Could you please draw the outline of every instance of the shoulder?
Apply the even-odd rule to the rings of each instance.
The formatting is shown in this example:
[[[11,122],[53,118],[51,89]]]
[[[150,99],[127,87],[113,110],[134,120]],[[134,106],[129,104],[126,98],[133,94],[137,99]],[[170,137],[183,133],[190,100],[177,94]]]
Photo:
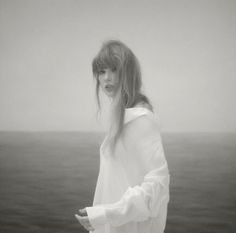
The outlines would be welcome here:
[[[149,114],[144,114],[142,115],[141,115],[137,117],[132,121],[129,123],[130,127],[133,127],[137,129],[149,129],[156,125],[156,120],[153,115]]]
[[[146,136],[152,134],[159,134],[160,128],[160,124],[159,119],[155,114],[151,113],[149,114],[144,114],[137,117],[133,120],[128,123],[125,128],[126,134],[127,136],[131,136],[134,138],[141,136],[142,137],[146,135]]]
[[[160,131],[159,122],[157,118],[153,115],[149,114],[145,114],[136,118],[127,124],[122,134],[122,139],[121,139],[124,146],[128,151],[132,151],[136,148],[137,149],[146,148],[152,146],[154,142],[160,142],[161,140],[161,135]]]

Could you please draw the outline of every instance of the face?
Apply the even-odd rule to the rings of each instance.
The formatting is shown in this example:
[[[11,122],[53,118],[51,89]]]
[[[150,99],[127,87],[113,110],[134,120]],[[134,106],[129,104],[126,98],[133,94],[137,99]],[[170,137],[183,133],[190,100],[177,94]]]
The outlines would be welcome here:
[[[109,97],[114,98],[115,95],[117,90],[118,90],[118,86],[119,82],[117,70],[115,69],[112,70],[108,68],[107,69],[103,69],[99,71],[99,75],[98,77],[101,88],[105,94]]]

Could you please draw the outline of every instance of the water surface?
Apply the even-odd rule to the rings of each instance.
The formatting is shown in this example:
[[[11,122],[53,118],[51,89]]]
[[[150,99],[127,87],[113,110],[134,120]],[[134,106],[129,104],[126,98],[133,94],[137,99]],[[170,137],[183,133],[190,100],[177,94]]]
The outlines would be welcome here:
[[[88,232],[79,225],[74,215],[79,208],[91,206],[99,167],[99,147],[105,134],[90,132],[60,132],[56,133],[48,132],[29,133],[25,132],[0,132],[0,233],[29,233],[36,232],[53,233]],[[236,216],[236,203],[235,199],[236,187],[236,134],[213,134],[207,133],[185,134],[162,134],[164,148],[170,171],[171,178],[170,189],[170,199],[166,229],[165,233],[214,233],[231,233],[236,232],[235,220]]]

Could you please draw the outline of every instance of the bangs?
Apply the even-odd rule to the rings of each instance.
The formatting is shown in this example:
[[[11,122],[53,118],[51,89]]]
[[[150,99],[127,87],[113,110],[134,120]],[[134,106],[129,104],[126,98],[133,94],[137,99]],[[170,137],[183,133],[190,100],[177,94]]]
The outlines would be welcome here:
[[[105,49],[100,51],[100,53],[93,59],[92,66],[93,74],[96,76],[98,76],[99,72],[104,69],[118,69],[119,65],[120,67],[119,61],[115,55],[115,54],[111,52],[108,48]]]

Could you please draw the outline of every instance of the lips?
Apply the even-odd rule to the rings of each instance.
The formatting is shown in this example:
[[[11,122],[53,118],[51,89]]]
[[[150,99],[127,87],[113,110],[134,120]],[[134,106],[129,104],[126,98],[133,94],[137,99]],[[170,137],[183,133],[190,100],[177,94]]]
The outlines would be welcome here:
[[[105,87],[106,90],[111,91],[112,90],[114,86],[109,84],[106,84]]]

